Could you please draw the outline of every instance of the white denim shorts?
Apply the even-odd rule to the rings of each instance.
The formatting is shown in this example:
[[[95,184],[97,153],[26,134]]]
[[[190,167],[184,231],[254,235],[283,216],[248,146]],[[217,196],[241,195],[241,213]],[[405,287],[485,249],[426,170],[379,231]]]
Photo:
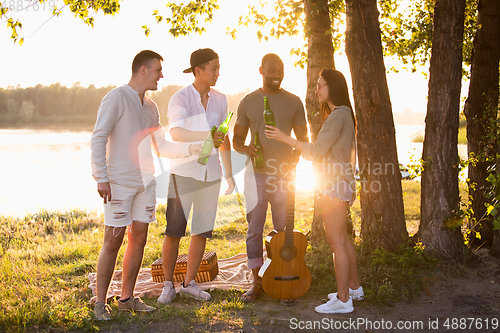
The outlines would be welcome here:
[[[134,221],[146,223],[151,223],[156,221],[156,182],[152,181],[146,189],[138,189],[116,184],[110,183],[112,200],[105,204],[104,203],[105,225],[107,226],[118,227],[124,227],[130,225]]]

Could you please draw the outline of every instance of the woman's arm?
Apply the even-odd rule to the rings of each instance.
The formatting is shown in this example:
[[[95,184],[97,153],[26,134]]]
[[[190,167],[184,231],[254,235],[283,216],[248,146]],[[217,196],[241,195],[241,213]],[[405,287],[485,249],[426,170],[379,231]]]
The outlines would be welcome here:
[[[294,139],[290,136],[284,133],[279,129],[275,127],[266,124],[266,128],[265,133],[267,138],[276,140],[284,143],[301,152],[303,148],[304,142],[300,141]]]

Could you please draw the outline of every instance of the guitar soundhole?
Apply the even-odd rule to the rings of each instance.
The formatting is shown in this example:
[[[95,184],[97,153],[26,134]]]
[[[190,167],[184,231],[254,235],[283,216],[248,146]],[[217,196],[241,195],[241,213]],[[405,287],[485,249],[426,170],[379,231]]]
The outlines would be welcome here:
[[[283,261],[290,261],[294,259],[296,255],[297,250],[295,246],[282,246],[280,250],[280,256]]]

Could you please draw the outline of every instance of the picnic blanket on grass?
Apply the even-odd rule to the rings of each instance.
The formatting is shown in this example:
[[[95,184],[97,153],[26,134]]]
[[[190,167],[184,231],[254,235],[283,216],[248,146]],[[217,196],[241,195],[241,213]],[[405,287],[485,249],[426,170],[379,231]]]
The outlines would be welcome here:
[[[252,271],[247,267],[247,256],[245,252],[244,254],[238,254],[232,257],[218,260],[219,273],[213,281],[206,282],[198,284],[201,290],[206,290],[220,289],[223,290],[232,290],[234,289],[243,291],[251,288],[253,281]],[[142,268],[139,273],[135,289],[135,297],[159,296],[162,293],[163,283],[157,283],[153,281],[150,268]],[[109,288],[107,297],[110,298],[121,295],[122,270],[115,271]],[[93,296],[90,301],[94,305],[96,298],[96,273],[90,273],[88,277],[90,284]],[[177,293],[180,291],[181,283],[174,283]]]

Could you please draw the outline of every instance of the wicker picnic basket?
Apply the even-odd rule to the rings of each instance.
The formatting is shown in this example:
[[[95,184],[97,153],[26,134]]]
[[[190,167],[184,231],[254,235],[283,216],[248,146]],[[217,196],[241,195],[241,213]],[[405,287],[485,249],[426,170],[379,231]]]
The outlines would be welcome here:
[[[215,251],[205,252],[204,254],[197,274],[194,282],[199,283],[211,281],[218,275],[218,263],[217,256]],[[185,276],[187,269],[187,261],[188,255],[184,254],[178,256],[174,272],[173,279],[174,282],[182,282],[185,280]],[[151,273],[153,281],[159,283],[164,282],[164,278],[162,258],[160,257],[152,263]]]

